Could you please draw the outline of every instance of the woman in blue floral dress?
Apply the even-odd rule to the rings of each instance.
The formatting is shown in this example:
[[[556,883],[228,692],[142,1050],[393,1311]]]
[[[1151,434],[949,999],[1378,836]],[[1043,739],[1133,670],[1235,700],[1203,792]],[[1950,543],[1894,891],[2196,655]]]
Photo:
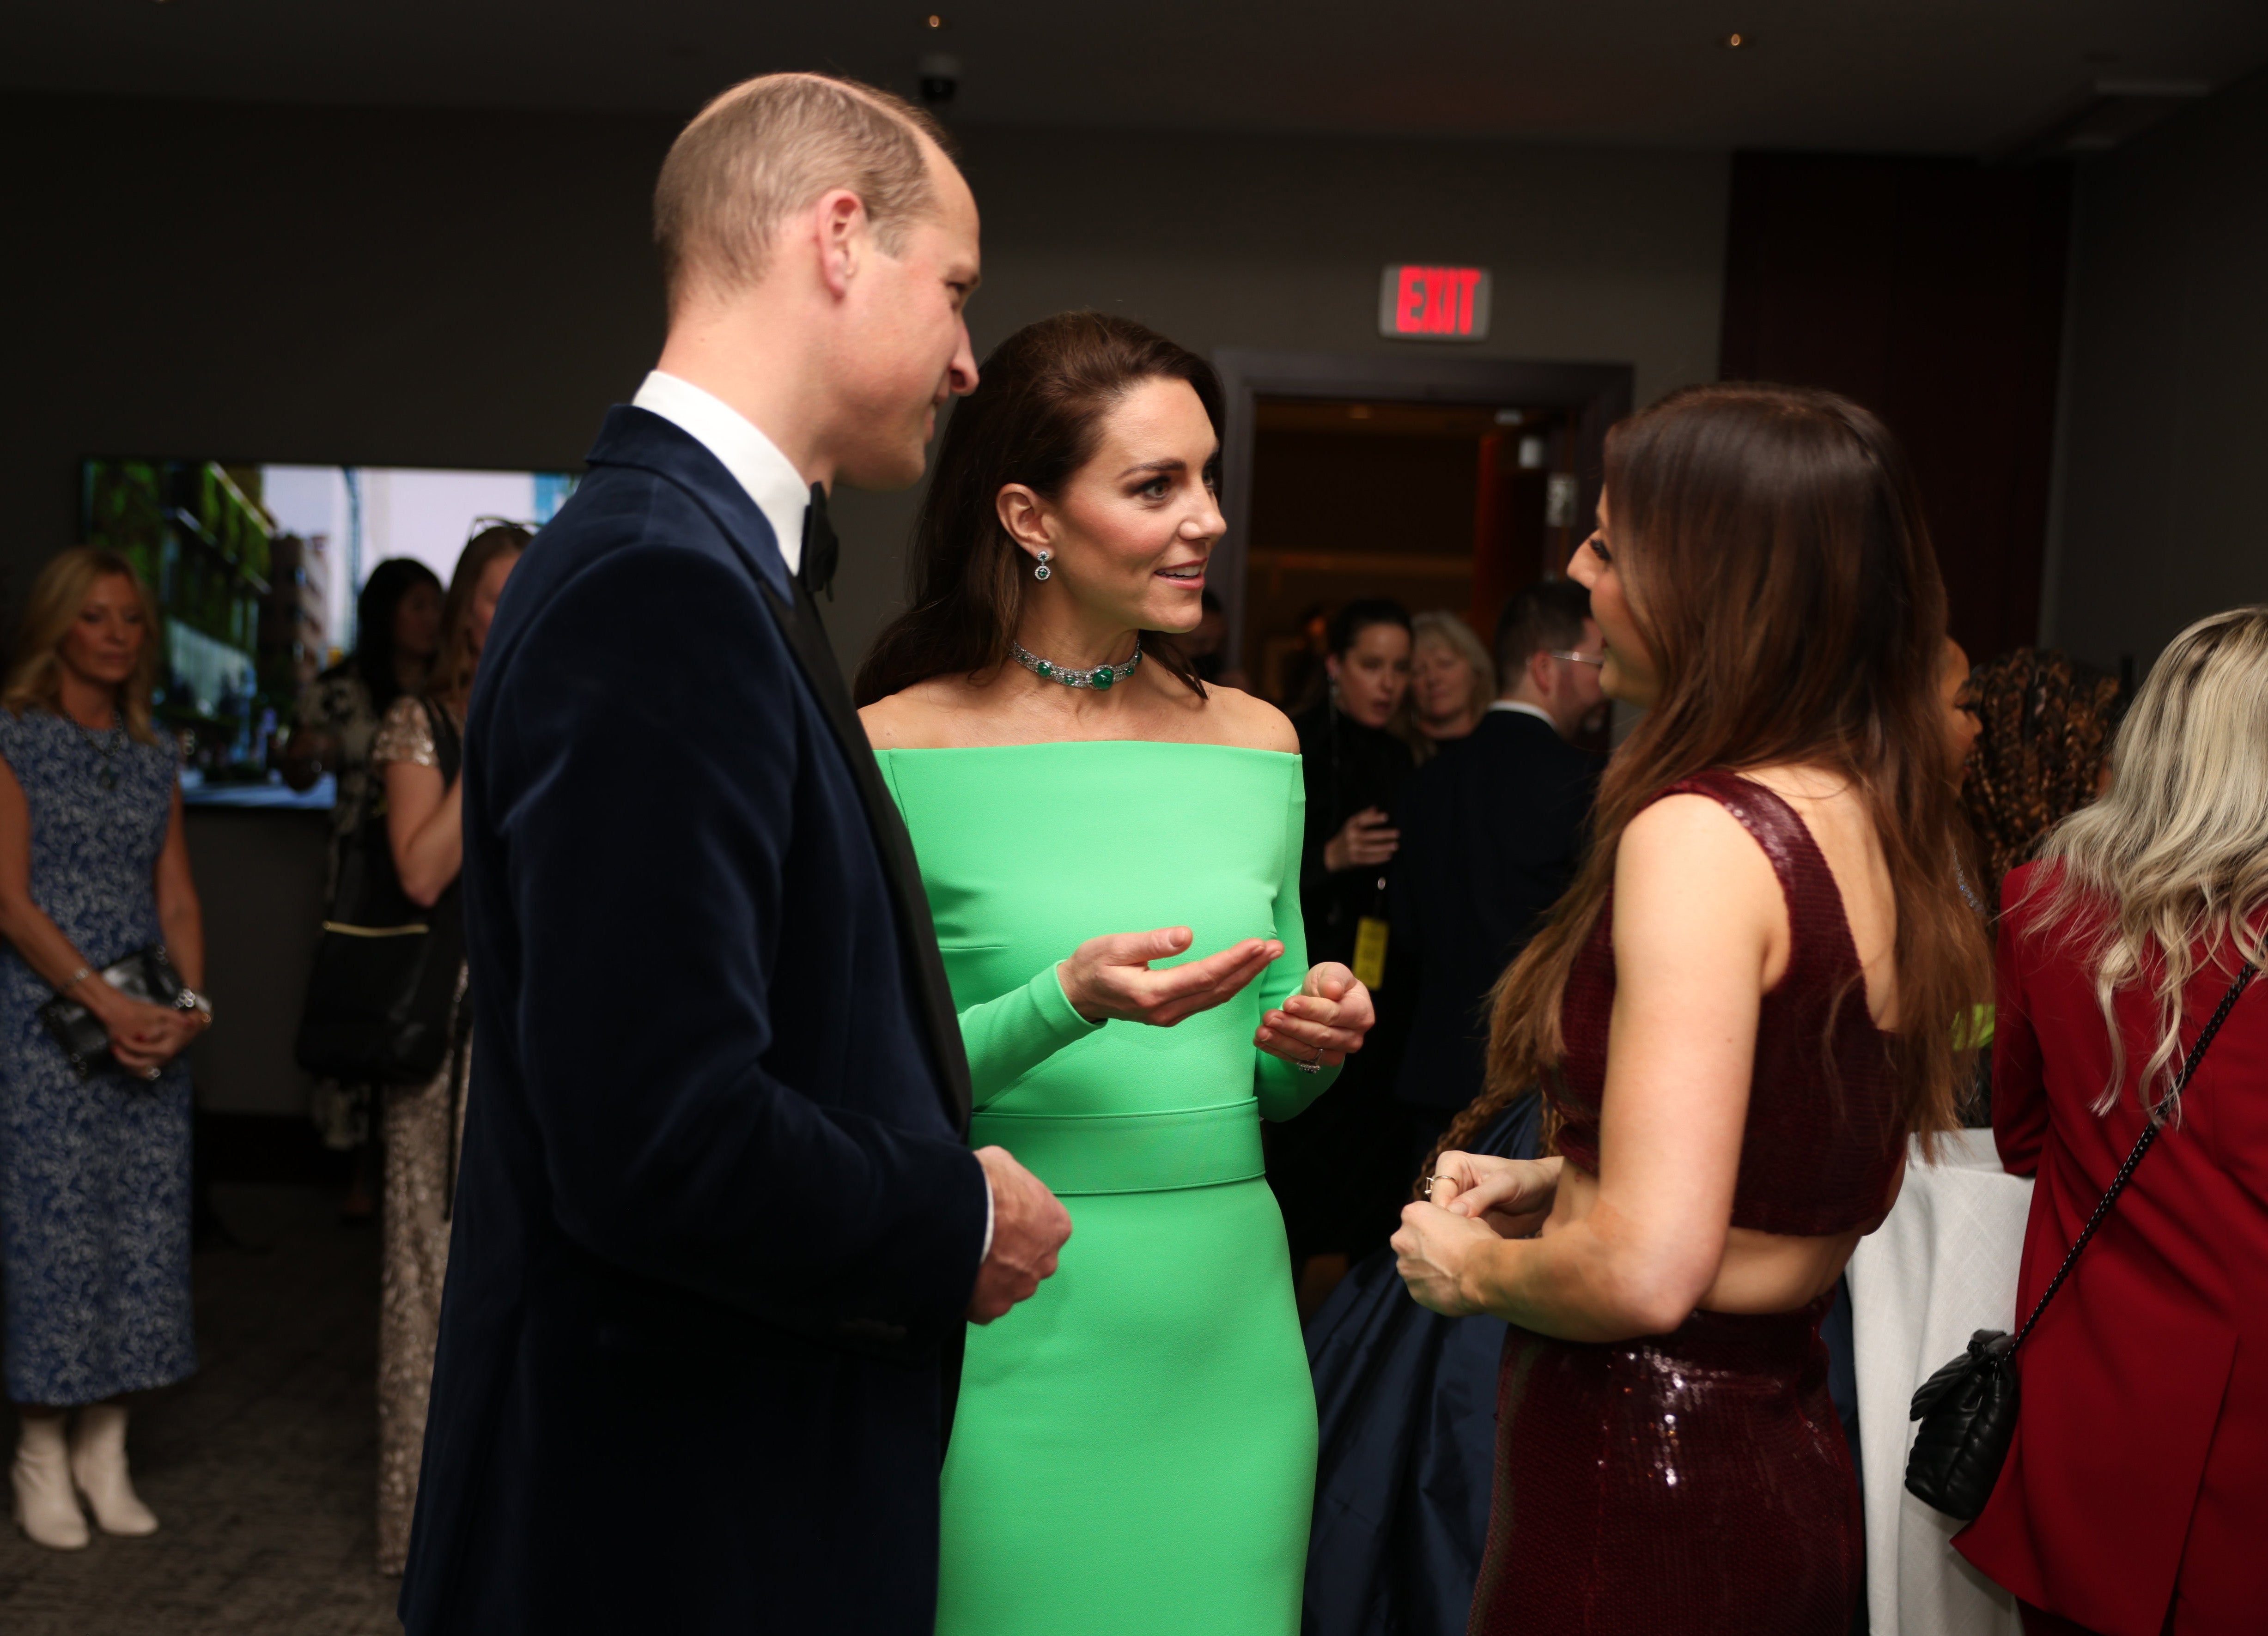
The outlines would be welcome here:
[[[123,556],[82,547],[53,560],[31,589],[15,664],[0,695],[0,1280],[6,1301],[0,1371],[22,1426],[11,1473],[18,1522],[35,1542],[57,1549],[82,1548],[90,1539],[82,1497],[106,1533],[150,1534],[158,1524],[133,1491],[125,1458],[126,1395],[179,1381],[195,1368],[189,1290],[190,1082],[180,1053],[210,1017],[202,996],[203,938],[180,820],[177,751],[149,721],[158,631],[149,598]],[[104,980],[105,968],[153,944],[163,944],[188,987],[172,1007],[137,1001]],[[58,993],[86,1007],[104,1024],[111,1051],[80,1075],[38,1014]]]

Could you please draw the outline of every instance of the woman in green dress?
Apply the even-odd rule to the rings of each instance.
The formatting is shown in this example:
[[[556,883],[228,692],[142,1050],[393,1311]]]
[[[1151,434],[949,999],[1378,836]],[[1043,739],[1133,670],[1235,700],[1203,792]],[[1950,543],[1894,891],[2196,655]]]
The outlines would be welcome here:
[[[1296,737],[1279,711],[1233,689],[1204,686],[1167,635],[1198,623],[1207,557],[1224,527],[1213,495],[1219,388],[1204,362],[1133,322],[1082,312],[1034,324],[1001,345],[948,426],[919,531],[910,611],[887,630],[858,679],[863,718],[915,841],[968,1050],[976,1104],[970,1141],[1006,1148],[1063,1199],[1075,1227],[1055,1275],[1007,1319],[971,1332],[944,1479],[939,1636],[1290,1636],[1296,1632],[1313,1486],[1316,1418],[1278,1211],[1263,1177],[1259,1119],[1292,1118],[1322,1091],[1372,1022],[1371,997],[1343,965],[1306,967],[1298,892],[1303,798]]]

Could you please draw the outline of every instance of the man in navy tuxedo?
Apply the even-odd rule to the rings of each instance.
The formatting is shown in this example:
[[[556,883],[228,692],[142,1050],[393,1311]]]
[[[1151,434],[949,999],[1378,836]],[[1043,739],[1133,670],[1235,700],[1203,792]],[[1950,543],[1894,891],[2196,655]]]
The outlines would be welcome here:
[[[1580,860],[1601,768],[1600,759],[1570,742],[1604,703],[1599,679],[1603,652],[1599,627],[1589,616],[1588,592],[1570,580],[1539,582],[1517,593],[1498,618],[1494,648],[1501,693],[1470,735],[1450,744],[1410,781],[1396,813],[1403,837],[1391,889],[1392,940],[1416,997],[1394,1096],[1403,1109],[1411,1173],[1453,1118],[1484,1089],[1490,991],[1572,880]]]
[[[463,877],[477,1045],[416,1527],[400,1610],[409,1632],[928,1632],[933,1622],[939,1467],[964,1321],[998,1318],[1049,1273],[1071,1224],[1052,1194],[1002,1149],[968,1151],[968,1074],[910,848],[851,709],[810,596],[834,568],[824,493],[836,482],[900,488],[918,479],[938,407],[976,382],[961,307],[979,277],[976,204],[925,115],[880,92],[810,75],[752,80],[711,104],[673,147],[656,195],[672,317],[660,366],[605,423],[583,483],[517,569],[490,634],[466,734]]]

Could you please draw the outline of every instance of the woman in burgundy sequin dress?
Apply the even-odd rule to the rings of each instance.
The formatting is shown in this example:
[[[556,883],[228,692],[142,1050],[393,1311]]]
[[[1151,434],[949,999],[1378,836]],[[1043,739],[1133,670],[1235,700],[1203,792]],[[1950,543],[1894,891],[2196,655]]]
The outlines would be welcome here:
[[[1491,1532],[1470,1622],[1475,1635],[1826,1636],[1844,1630],[1863,1586],[1857,1493],[1816,1332],[1845,1261],[1895,1200],[1909,1134],[1953,1127],[1957,1027],[1990,993],[1989,950],[1958,890],[1953,778],[1937,688],[1946,601],[1903,453],[1872,415],[1829,393],[1723,385],[1674,393],[1610,435],[1598,529],[1571,564],[1607,637],[1606,692],[1648,712],[1611,764],[1599,798],[1595,850],[1550,921],[1498,985],[1489,1093],[1459,1120],[1395,1242],[1412,1295],[1436,1310],[1506,1318]],[[1523,1163],[1456,1151],[1506,1100],[1540,1079],[1557,1128],[1555,1157]]]

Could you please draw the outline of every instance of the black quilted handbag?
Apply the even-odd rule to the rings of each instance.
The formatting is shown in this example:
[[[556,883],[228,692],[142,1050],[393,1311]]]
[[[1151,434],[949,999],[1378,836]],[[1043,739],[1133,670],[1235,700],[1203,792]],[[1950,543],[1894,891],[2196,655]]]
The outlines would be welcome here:
[[[1999,1331],[1975,1331],[1966,1352],[1936,1371],[1913,1393],[1910,1418],[1921,1423],[1906,1466],[1905,1488],[1931,1507],[1964,1522],[1980,1514],[1996,1485],[2018,1421],[2019,1390],[2013,1359],[2108,1214],[2163,1126],[2154,1119],[2144,1130],[2021,1328],[2013,1336]],[[2241,971],[2198,1039],[2169,1096],[2169,1101],[2187,1085],[2234,1005],[2257,973],[2249,965]]]

